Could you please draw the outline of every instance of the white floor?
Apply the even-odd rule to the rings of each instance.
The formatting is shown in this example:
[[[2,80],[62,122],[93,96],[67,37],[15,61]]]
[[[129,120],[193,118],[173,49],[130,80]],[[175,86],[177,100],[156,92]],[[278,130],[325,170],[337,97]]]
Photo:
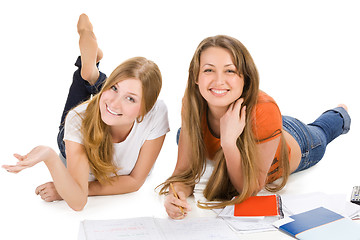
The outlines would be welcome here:
[[[160,98],[165,100],[168,106],[171,131],[166,138],[164,146],[151,175],[138,192],[119,196],[90,197],[86,208],[80,212],[74,212],[63,202],[46,203],[34,194],[36,186],[52,180],[43,163],[16,175],[10,174],[0,168],[0,212],[1,218],[0,239],[76,239],[80,222],[85,219],[114,219],[146,216],[167,217],[161,198],[153,189],[172,174],[176,160],[177,150],[175,139],[176,131],[180,124],[180,113],[181,99],[186,83],[188,66],[197,44],[205,37],[217,34],[226,34],[236,37],[245,44],[255,60],[260,74],[261,88],[275,98],[283,114],[294,116],[306,122],[312,121],[323,111],[344,102],[349,106],[352,123],[350,132],[331,143],[322,161],[316,166],[306,171],[292,175],[287,185],[279,194],[319,192],[347,194],[348,199],[353,185],[360,185],[358,146],[360,112],[358,94],[360,55],[359,15],[355,1],[316,1],[303,1],[298,4],[292,4],[287,1],[255,1],[251,4],[240,1],[183,1],[177,4],[165,1],[141,1],[137,3],[119,3],[112,1],[100,4],[92,1],[55,5],[42,1],[12,1],[0,9],[1,46],[2,88],[0,99],[2,112],[0,120],[0,165],[14,162],[13,153],[25,153],[35,146],[42,144],[56,148],[57,127],[74,68],[72,64],[78,55],[77,44],[76,21],[80,13],[85,12],[91,17],[100,46],[105,54],[100,68],[109,74],[114,67],[127,58],[140,55],[153,60],[159,65],[163,75],[163,86]],[[276,231],[248,235],[240,234],[238,239],[292,239],[284,234]],[[193,211],[189,217],[215,215],[210,211],[199,210],[195,205],[194,199],[190,199],[193,203]]]

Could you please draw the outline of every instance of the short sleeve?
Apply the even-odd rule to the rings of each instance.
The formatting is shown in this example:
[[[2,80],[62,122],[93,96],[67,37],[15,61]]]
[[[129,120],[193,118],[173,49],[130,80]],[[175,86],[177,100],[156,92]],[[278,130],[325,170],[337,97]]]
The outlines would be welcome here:
[[[149,135],[146,140],[152,140],[160,137],[164,135],[168,132],[170,131],[168,117],[168,112],[167,107],[163,101],[159,100],[148,114],[151,114],[151,130]]]
[[[263,143],[274,139],[280,135],[282,131],[282,118],[281,113],[277,105],[274,101],[262,101],[257,103],[253,113],[253,125],[252,127],[255,138],[259,143]]]
[[[79,113],[77,108],[70,111],[69,112],[65,120],[64,133],[64,140],[68,140],[82,144],[83,144],[83,137],[80,130],[81,130],[82,119],[81,114],[82,113]]]

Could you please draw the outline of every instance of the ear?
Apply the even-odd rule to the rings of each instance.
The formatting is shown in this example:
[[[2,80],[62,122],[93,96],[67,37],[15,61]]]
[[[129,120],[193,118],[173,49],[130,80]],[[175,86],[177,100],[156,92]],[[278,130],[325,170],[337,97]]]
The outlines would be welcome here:
[[[143,104],[141,104],[141,106],[140,110],[139,115],[136,119],[137,122],[139,123],[143,121],[145,114],[145,105]],[[142,101],[144,101],[143,98]]]
[[[198,85],[198,77],[197,77],[194,82],[195,82],[196,85]]]
[[[144,118],[145,117],[141,115],[136,118],[137,123],[141,123],[143,120]]]

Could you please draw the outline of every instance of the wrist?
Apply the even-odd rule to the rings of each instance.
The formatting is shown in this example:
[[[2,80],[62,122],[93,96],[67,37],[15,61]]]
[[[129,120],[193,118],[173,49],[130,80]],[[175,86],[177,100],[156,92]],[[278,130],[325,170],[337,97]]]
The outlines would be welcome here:
[[[92,181],[88,183],[88,196],[94,196],[99,195],[98,193],[101,186],[99,182],[97,181]]]
[[[237,149],[237,147],[236,143],[237,139],[233,140],[226,140],[221,139],[220,144],[224,151],[226,148],[227,150],[236,149]]]
[[[51,148],[50,147],[46,147],[45,151],[47,152],[44,154],[44,158],[46,158],[42,161],[49,167],[51,165],[56,164],[56,163],[59,158],[58,154]]]
[[[235,141],[235,143],[226,143],[222,144],[222,147],[226,162],[228,163],[226,164],[238,163],[240,159],[241,162],[241,158],[240,151],[237,146]]]

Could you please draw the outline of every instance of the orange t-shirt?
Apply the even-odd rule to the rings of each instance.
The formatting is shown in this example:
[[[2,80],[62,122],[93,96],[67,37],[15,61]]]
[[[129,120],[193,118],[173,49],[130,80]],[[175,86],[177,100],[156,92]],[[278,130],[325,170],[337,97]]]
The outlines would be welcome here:
[[[279,137],[282,132],[282,118],[281,113],[274,99],[265,93],[261,91],[259,91],[258,99],[252,113],[253,115],[253,124],[252,128],[254,136],[258,144],[266,142],[274,139],[277,137]],[[207,156],[209,159],[213,159],[216,153],[221,147],[220,142],[220,138],[215,137],[208,125],[207,118],[205,114],[202,119],[202,129],[206,151]],[[268,172],[267,183],[269,183],[274,181],[282,176],[282,169],[279,168],[280,150],[281,143],[279,143],[274,159],[270,168]],[[290,149],[288,145],[289,153],[290,155]]]

